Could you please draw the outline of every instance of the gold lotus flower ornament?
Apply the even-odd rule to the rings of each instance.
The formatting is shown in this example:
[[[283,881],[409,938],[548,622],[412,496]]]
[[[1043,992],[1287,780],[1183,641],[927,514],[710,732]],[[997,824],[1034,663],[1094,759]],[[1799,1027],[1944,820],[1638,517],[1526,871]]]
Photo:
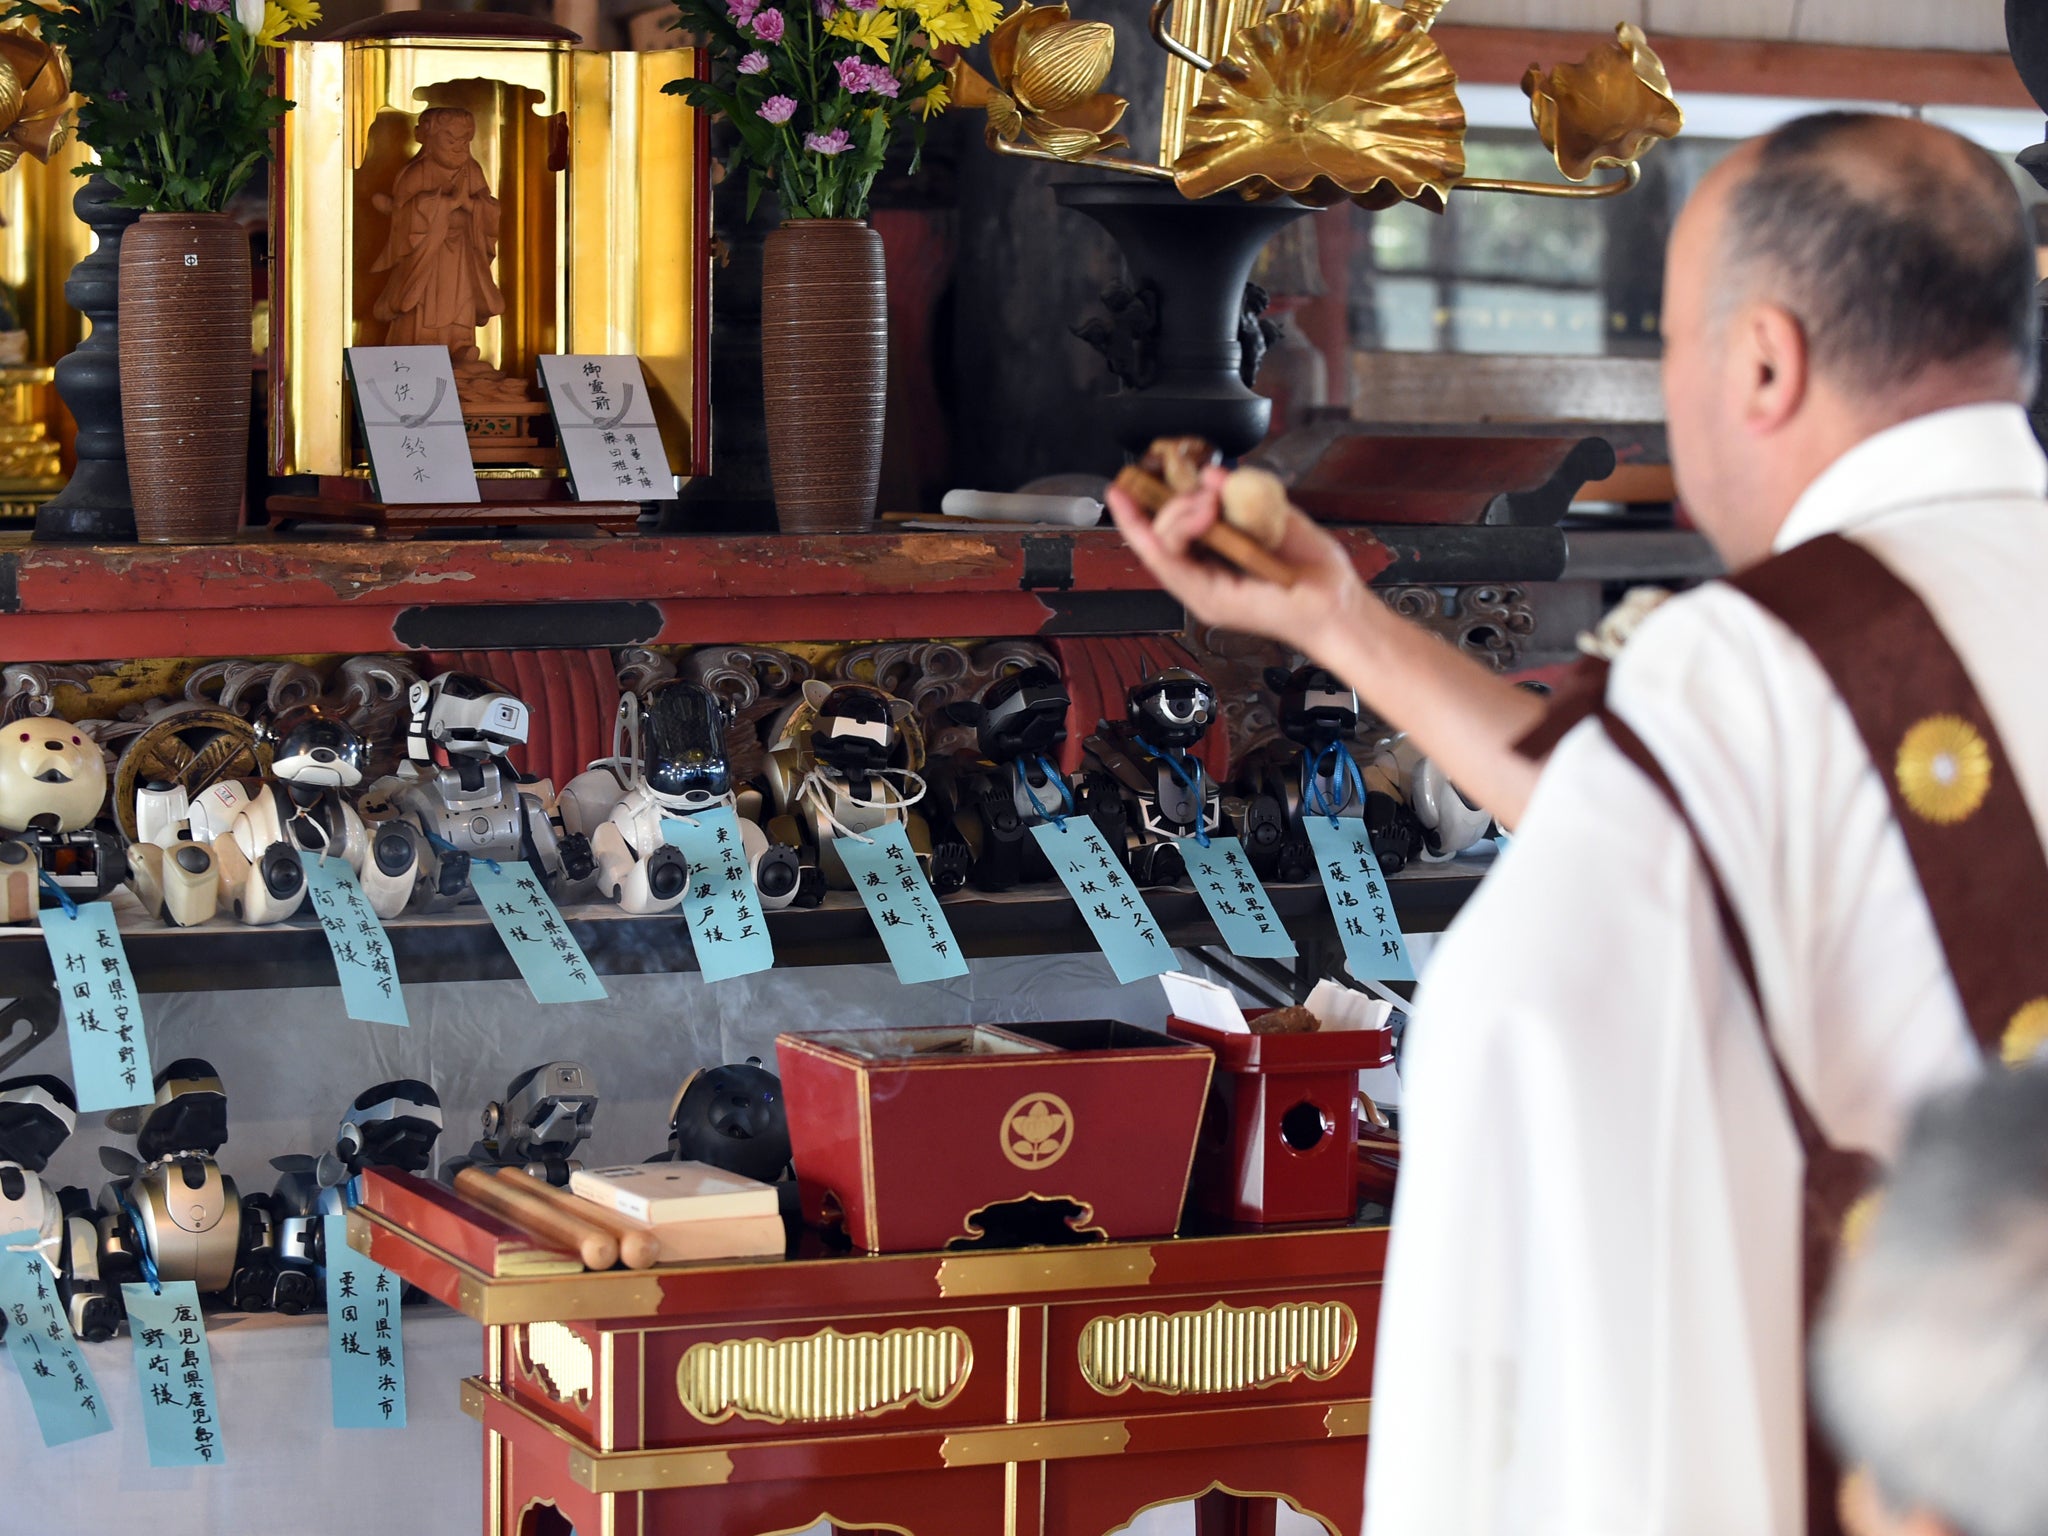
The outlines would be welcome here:
[[[1676,137],[1685,121],[1664,68],[1639,27],[1623,22],[1616,27],[1616,41],[1593,50],[1580,64],[1557,66],[1547,73],[1532,65],[1521,82],[1540,138],[1568,179],[1584,182],[1598,167],[1630,167],[1657,142]]]
[[[1234,188],[1250,199],[1288,194],[1301,201],[1327,206],[1348,197],[1371,209],[1416,200],[1439,211],[1464,170],[1465,119],[1453,71],[1437,45],[1405,12],[1371,0],[1307,0],[1238,31],[1225,54],[1207,73],[1172,171],[1181,192],[1194,199]]]
[[[63,144],[67,132],[64,118],[73,103],[68,64],[62,52],[28,31],[13,29],[0,30],[0,172],[12,167],[24,151],[43,162]]]
[[[1026,0],[994,29],[988,43],[993,84],[962,60],[952,66],[954,101],[961,106],[983,105],[988,116],[987,137],[992,147],[1014,144],[1022,135],[1055,159],[1074,160],[1127,146],[1127,140],[1112,132],[1128,107],[1125,99],[1101,90],[1114,58],[1114,30],[1108,23],[1072,20],[1067,4],[1033,6]]]

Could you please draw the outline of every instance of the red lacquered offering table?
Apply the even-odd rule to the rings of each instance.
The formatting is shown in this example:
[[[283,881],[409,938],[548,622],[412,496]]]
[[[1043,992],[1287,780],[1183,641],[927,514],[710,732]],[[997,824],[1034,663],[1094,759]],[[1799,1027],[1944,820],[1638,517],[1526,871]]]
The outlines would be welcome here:
[[[388,1197],[349,1216],[355,1248],[487,1326],[485,1374],[462,1382],[463,1407],[485,1426],[485,1536],[772,1536],[828,1520],[841,1529],[937,1536],[1105,1536],[1157,1505],[1195,1498],[1201,1536],[1270,1534],[1281,1499],[1343,1536],[1362,1529],[1373,1334],[1387,1229],[1337,1226],[1070,1247],[838,1256],[499,1279],[449,1250],[469,1247],[445,1225],[430,1239],[399,1223]]]

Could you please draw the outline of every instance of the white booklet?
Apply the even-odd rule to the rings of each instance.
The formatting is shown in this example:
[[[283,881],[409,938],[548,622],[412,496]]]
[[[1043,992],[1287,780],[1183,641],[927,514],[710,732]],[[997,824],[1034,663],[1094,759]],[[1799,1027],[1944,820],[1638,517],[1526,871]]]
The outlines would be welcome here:
[[[572,494],[580,501],[644,501],[665,499],[675,495],[674,478],[638,358],[631,355],[557,354],[539,358],[539,373],[554,419]]]
[[[372,495],[391,504],[474,504],[481,501],[448,348],[424,345],[345,348],[345,369],[354,394],[370,458]]]
[[[654,1225],[688,1221],[775,1215],[779,1208],[775,1186],[696,1162],[681,1161],[572,1170],[570,1192],[637,1222]]]

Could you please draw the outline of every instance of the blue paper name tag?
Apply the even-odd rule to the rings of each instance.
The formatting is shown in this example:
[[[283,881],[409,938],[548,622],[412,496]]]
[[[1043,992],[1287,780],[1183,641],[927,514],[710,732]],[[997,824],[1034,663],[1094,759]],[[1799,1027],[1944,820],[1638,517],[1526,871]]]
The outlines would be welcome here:
[[[538,1003],[592,1001],[606,998],[605,989],[532,868],[520,860],[494,867],[476,858],[470,868],[471,884]]]
[[[1352,975],[1360,980],[1413,980],[1416,976],[1388,887],[1362,818],[1340,817],[1334,825],[1328,816],[1309,815],[1306,827]]]
[[[1181,839],[1180,847],[1192,882],[1231,954],[1250,958],[1291,958],[1297,949],[1273,909],[1240,841],[1234,837],[1212,837],[1206,849],[1195,839]]]
[[[919,867],[902,823],[895,820],[862,835],[871,841],[843,835],[834,843],[882,939],[901,982],[911,984],[965,975],[969,969],[938,900]]]
[[[83,1112],[113,1109],[151,1101],[153,1076],[136,985],[108,901],[77,903],[75,916],[60,908],[43,909],[39,914],[67,1024],[78,1109]]]
[[[1127,984],[1181,968],[1145,901],[1090,819],[1079,815],[1066,817],[1064,827],[1051,823],[1034,824],[1030,830],[1076,903],[1120,983]]]
[[[195,1286],[191,1281],[163,1281],[160,1295],[147,1284],[128,1284],[121,1287],[133,1339],[146,1439],[153,1468],[221,1465],[224,1461],[213,1368]]]
[[[399,1279],[348,1245],[346,1214],[334,1213],[324,1217],[329,1348],[334,1425],[339,1428],[403,1428],[406,1423],[405,1374]]]
[[[53,1275],[35,1249],[39,1234],[21,1230],[0,1238],[0,1310],[6,1317],[6,1345],[27,1392],[46,1446],[54,1447],[107,1432],[114,1425],[59,1300]]]
[[[364,895],[349,861],[339,856],[322,857],[316,852],[300,848],[299,856],[306,875],[308,896],[325,933],[337,972],[348,1018],[405,1027],[409,1021],[387,932]]]
[[[731,807],[719,806],[686,820],[667,816],[661,822],[664,841],[681,851],[690,868],[689,891],[681,906],[702,975],[708,983],[767,970],[774,965],[773,945],[755,890],[737,816]]]

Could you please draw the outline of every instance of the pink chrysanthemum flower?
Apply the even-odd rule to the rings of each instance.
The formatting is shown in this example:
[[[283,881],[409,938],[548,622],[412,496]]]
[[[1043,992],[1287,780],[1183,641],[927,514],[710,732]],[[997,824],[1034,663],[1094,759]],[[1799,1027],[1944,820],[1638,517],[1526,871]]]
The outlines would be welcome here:
[[[738,63],[737,70],[741,75],[757,75],[766,72],[770,66],[766,54],[756,49],[746,54]]]
[[[834,156],[846,152],[850,143],[850,135],[846,129],[840,128],[824,134],[814,132],[806,135],[804,142],[805,149],[826,156]]]
[[[774,7],[759,11],[753,18],[752,25],[755,36],[762,41],[772,44],[782,42],[785,30],[785,20],[782,12]]]
[[[794,99],[786,95],[778,94],[766,98],[759,107],[759,115],[767,122],[778,125],[787,123],[794,114],[797,104]]]

